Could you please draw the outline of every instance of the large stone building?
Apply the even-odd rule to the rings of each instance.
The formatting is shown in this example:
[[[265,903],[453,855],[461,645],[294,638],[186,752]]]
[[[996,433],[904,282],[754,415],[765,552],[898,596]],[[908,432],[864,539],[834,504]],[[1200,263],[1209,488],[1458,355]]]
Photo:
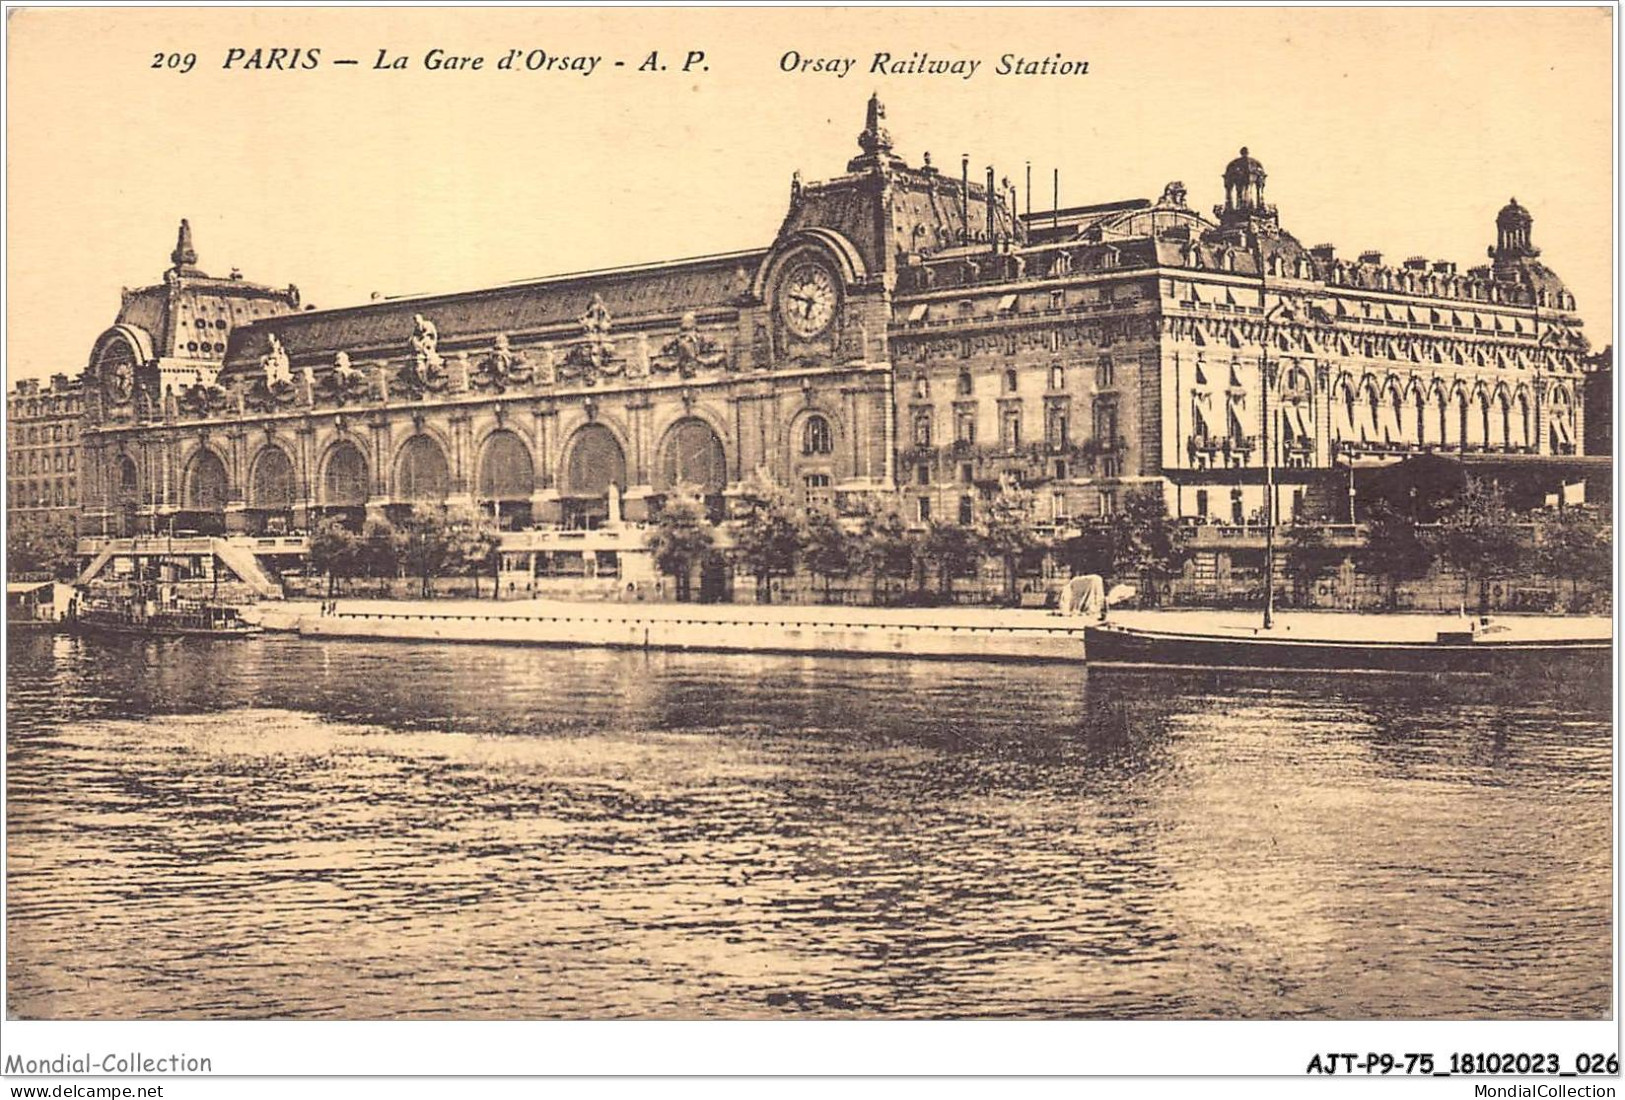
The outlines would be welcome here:
[[[83,400],[81,383],[65,374],[55,374],[45,386],[37,380],[21,380],[12,387],[7,399],[6,466],[8,487],[7,506],[8,527],[14,537],[27,532],[65,533],[69,549],[80,509],[79,486]]]
[[[1530,213],[1514,200],[1499,212],[1489,264],[1469,269],[1416,256],[1399,263],[1299,243],[1265,199],[1266,171],[1245,149],[1223,170],[1223,200],[1208,217],[1189,204],[1185,186],[1170,182],[1158,197],[1023,214],[1011,184],[907,164],[894,151],[879,102],[871,99],[858,153],[834,179],[791,183],[788,212],[769,246],[758,250],[339,309],[298,312],[298,294],[201,275],[186,227],[162,285],[127,293],[117,322],[98,339],[89,360],[84,529],[118,535],[169,530],[269,533],[307,528],[317,516],[389,516],[418,503],[468,504],[498,515],[533,563],[548,560],[549,532],[607,531],[646,520],[678,484],[694,486],[718,514],[751,478],[767,477],[817,503],[897,502],[909,522],[973,520],[990,491],[1013,478],[1037,492],[1036,524],[1060,526],[1116,509],[1131,486],[1156,485],[1179,515],[1239,523],[1262,511],[1266,461],[1277,467],[1276,516],[1289,519],[1331,467],[1432,451],[1574,454],[1585,437],[1580,358],[1588,350],[1572,295],[1538,258]]]

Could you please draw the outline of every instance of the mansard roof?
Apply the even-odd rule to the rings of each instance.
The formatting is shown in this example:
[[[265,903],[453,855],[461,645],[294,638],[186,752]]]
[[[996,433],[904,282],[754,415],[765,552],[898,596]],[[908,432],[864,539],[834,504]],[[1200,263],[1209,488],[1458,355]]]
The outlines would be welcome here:
[[[351,307],[308,311],[264,321],[232,332],[222,378],[261,370],[260,358],[270,350],[269,335],[276,334],[294,366],[329,367],[340,350],[354,357],[405,355],[419,313],[436,325],[442,347],[488,342],[497,335],[542,335],[561,327],[560,335],[571,336],[596,296],[602,299],[617,327],[678,316],[685,312],[736,308],[767,250],[753,250],[665,263],[563,275],[468,291],[386,299]]]

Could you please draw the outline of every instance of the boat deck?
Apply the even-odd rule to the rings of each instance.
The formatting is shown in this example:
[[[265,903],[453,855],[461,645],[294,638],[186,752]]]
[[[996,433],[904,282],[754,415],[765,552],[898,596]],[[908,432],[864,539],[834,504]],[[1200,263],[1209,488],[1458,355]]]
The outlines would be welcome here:
[[[1474,621],[1450,614],[1383,614],[1289,611],[1276,612],[1274,629],[1263,636],[1260,613],[1255,610],[1223,611],[1221,610],[1111,611],[1109,623],[1150,631],[1240,638],[1261,636],[1304,641],[1432,643],[1441,631],[1466,631]],[[1565,617],[1492,613],[1489,639],[1499,642],[1597,641],[1612,638],[1612,619],[1601,616],[1573,616]]]

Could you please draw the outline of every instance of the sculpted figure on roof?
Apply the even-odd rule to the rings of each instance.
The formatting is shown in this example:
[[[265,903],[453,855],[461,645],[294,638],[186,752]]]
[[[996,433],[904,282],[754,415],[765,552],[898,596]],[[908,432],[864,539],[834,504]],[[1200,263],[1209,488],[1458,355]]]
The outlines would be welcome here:
[[[482,359],[472,381],[477,388],[501,392],[509,386],[530,381],[533,371],[524,353],[513,350],[507,333],[501,333],[496,336],[492,351]]]
[[[280,384],[292,382],[292,375],[290,361],[278,336],[273,332],[268,335],[269,350],[260,360],[267,388],[274,388]]]
[[[673,339],[665,343],[652,365],[656,371],[675,371],[685,378],[693,377],[697,371],[718,366],[724,363],[727,357],[725,351],[716,343],[699,332],[695,312],[689,311],[682,316],[680,331]]]
[[[409,342],[413,353],[413,358],[407,369],[407,381],[412,388],[430,391],[438,391],[444,388],[447,382],[447,377],[442,356],[438,353],[438,329],[432,321],[420,314],[413,314],[414,330]]]
[[[593,385],[600,374],[615,375],[622,373],[625,363],[616,353],[609,333],[612,326],[612,316],[601,296],[595,293],[588,308],[579,319],[583,332],[583,339],[569,349],[559,373],[565,379],[579,378],[585,385]]]

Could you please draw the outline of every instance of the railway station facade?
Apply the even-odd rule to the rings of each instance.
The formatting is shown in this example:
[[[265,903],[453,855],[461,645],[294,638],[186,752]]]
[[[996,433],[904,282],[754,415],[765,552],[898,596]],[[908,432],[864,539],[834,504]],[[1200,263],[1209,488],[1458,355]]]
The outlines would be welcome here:
[[[1222,172],[1223,201],[1203,214],[1176,181],[1151,198],[1024,214],[1009,180],[906,163],[895,151],[879,101],[870,101],[857,155],[832,179],[791,183],[787,212],[768,246],[749,251],[337,309],[301,310],[298,292],[203,274],[185,223],[162,283],[126,293],[117,319],[94,343],[85,373],[81,533],[101,537],[185,531],[280,535],[334,514],[355,525],[421,504],[470,505],[497,517],[517,545],[542,549],[549,533],[607,531],[648,521],[673,491],[698,492],[718,518],[752,480],[771,480],[813,505],[897,507],[909,523],[971,522],[1002,484],[1034,491],[1034,525],[1054,530],[1115,510],[1132,487],[1157,486],[1176,516],[1242,523],[1262,511],[1266,461],[1276,468],[1278,518],[1313,505],[1316,480],[1337,467],[1428,452],[1552,456],[1579,455],[1586,433],[1581,361],[1589,350],[1572,294],[1538,258],[1531,213],[1514,200],[1496,214],[1488,264],[1474,267],[1301,245],[1265,198],[1266,170],[1245,148]]]

